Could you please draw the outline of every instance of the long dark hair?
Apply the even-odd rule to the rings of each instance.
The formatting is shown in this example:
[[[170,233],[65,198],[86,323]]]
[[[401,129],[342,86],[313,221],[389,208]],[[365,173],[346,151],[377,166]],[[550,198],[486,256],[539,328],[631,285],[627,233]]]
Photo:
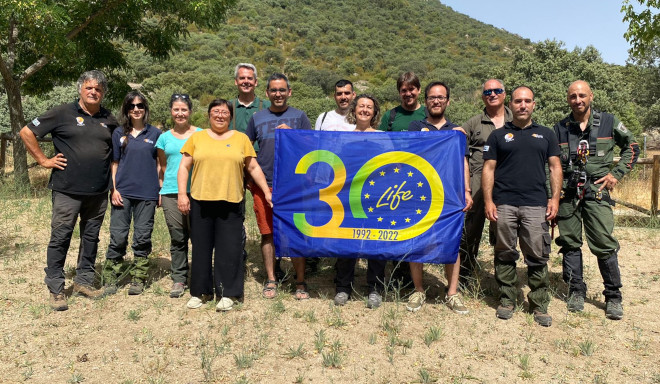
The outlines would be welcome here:
[[[149,119],[149,107],[148,102],[145,96],[140,92],[136,90],[132,90],[126,95],[122,104],[121,111],[121,122],[123,130],[124,138],[122,145],[122,150],[127,146],[130,136],[131,132],[133,128],[131,119],[129,114],[132,109],[132,103],[135,98],[139,98],[144,105],[145,112],[142,120],[146,124]]]

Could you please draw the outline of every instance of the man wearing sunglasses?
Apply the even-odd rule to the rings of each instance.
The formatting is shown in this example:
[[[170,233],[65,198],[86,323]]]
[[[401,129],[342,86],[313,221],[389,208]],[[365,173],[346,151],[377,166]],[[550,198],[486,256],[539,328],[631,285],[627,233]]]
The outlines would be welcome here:
[[[77,83],[79,98],[76,102],[55,107],[27,124],[19,133],[27,149],[40,166],[53,170],[48,186],[52,191],[52,215],[50,240],[46,253],[47,261],[45,282],[50,292],[50,305],[55,312],[67,310],[68,306],[64,291],[65,279],[64,264],[76,222],[80,216],[80,244],[76,274],[73,280],[73,293],[92,298],[100,297],[103,291],[94,289],[95,272],[94,267],[98,249],[99,233],[106,211],[111,180],[112,132],[119,125],[110,111],[100,106],[107,89],[107,79],[101,71],[92,70],[82,74]],[[40,148],[36,138],[51,134],[56,155],[49,159]]]
[[[465,286],[473,281],[475,270],[478,266],[477,259],[482,234],[486,217],[485,216],[483,195],[481,185],[481,176],[483,165],[483,148],[491,132],[504,126],[505,123],[512,121],[513,117],[511,110],[505,104],[506,93],[502,81],[495,79],[489,79],[482,85],[482,99],[485,106],[482,113],[474,116],[464,123],[463,127],[466,133],[469,150],[470,191],[472,195],[473,206],[466,212],[464,229],[459,252],[461,261],[460,276],[460,283]],[[495,225],[489,225],[490,243],[494,244],[495,232]]]
[[[568,311],[579,312],[583,310],[587,287],[583,280],[582,229],[583,224],[589,248],[598,260],[598,265],[604,284],[604,293],[606,304],[606,318],[618,320],[623,318],[622,298],[620,290],[622,286],[617,254],[619,249],[619,243],[612,235],[614,224],[612,207],[614,203],[609,194],[623,176],[631,171],[639,156],[639,147],[630,131],[613,115],[596,111],[591,108],[593,94],[587,81],[577,80],[568,87],[567,100],[572,112],[554,126],[561,148],[561,161],[564,172],[564,185],[557,218],[560,234],[556,242],[561,248],[559,252],[563,254],[563,279],[569,286]],[[616,166],[612,167],[615,146],[620,148],[620,160]]]

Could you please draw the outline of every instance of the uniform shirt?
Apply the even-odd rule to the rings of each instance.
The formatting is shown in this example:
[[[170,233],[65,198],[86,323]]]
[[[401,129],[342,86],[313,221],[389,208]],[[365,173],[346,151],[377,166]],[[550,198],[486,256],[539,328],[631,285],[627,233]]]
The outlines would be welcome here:
[[[497,160],[494,177],[493,200],[496,205],[503,204],[517,206],[547,206],[546,178],[545,167],[548,157],[559,156],[560,152],[557,138],[554,132],[548,128],[535,123],[524,129],[518,128],[511,122],[507,122],[503,128],[494,130],[488,138],[483,150],[483,160]]]
[[[188,139],[180,139],[174,136],[171,130],[161,134],[156,143],[156,149],[162,149],[166,157],[166,167],[164,175],[163,184],[160,191],[160,195],[169,194],[174,194],[178,193],[177,175],[182,155],[180,151],[184,144]],[[190,177],[187,186],[187,192],[190,192]],[[201,131],[201,128],[196,128],[196,131]]]
[[[406,131],[412,121],[422,120],[426,118],[426,110],[423,106],[414,111],[409,111],[405,110],[402,106],[395,107],[396,113],[395,118],[392,125],[392,131]],[[388,110],[383,116],[380,123],[379,130],[384,131],[388,131],[390,117],[392,110]]]
[[[205,201],[224,201],[235,203],[243,201],[245,192],[244,181],[245,157],[255,157],[255,151],[250,141],[244,133],[236,131],[229,138],[221,140],[211,137],[207,129],[194,133],[186,142],[181,149],[181,153],[186,153],[193,157],[193,165],[190,194],[194,199]]]
[[[117,190],[124,197],[142,200],[158,200],[159,186],[156,149],[155,145],[162,132],[154,126],[147,124],[143,130],[135,137],[124,134],[123,127],[119,127],[115,129],[112,136],[113,148],[113,162],[119,162],[115,178],[115,186]]]
[[[52,190],[65,193],[85,195],[94,195],[107,192],[111,185],[112,132],[118,124],[116,120],[109,111],[101,107],[98,113],[91,116],[84,111],[77,102],[53,108],[26,125],[37,137],[42,138],[50,133],[56,153],[62,153],[67,160],[67,166],[62,170],[53,168],[51,174],[48,186]]]
[[[483,149],[486,142],[491,133],[496,129],[494,124],[486,112],[485,107],[482,113],[474,116],[467,121],[462,126],[466,133],[470,159],[469,157],[470,176],[480,175],[482,171],[484,159],[483,158]],[[511,110],[505,106],[504,123],[512,121],[513,117]]]
[[[230,101],[234,108],[233,117],[230,123],[229,128],[230,130],[234,129],[244,133],[253,114],[261,110],[270,108],[271,102],[267,99],[261,99],[256,96],[252,103],[246,106],[240,103],[237,98]]]
[[[262,110],[254,114],[248,124],[246,133],[250,140],[258,143],[260,149],[257,156],[257,160],[266,178],[268,185],[272,187],[272,181],[275,150],[275,128],[281,124],[285,124],[294,129],[311,129],[311,124],[308,118],[304,112],[293,107],[289,107],[283,112],[273,112],[269,109]]]
[[[321,113],[318,117],[315,124],[315,130],[332,131],[354,131],[357,125],[353,124],[349,124],[346,120],[346,117],[339,114],[334,110],[323,113]]]

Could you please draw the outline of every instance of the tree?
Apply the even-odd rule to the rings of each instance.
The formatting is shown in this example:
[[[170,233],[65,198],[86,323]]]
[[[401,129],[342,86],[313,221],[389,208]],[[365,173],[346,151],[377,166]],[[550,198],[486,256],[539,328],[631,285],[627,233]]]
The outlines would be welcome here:
[[[15,135],[25,125],[22,94],[43,94],[62,82],[73,80],[86,70],[99,69],[106,71],[112,77],[117,75],[118,71],[128,69],[124,48],[126,44],[141,48],[149,55],[158,59],[164,59],[180,46],[180,39],[188,34],[188,28],[192,23],[205,29],[220,26],[228,9],[237,0],[199,0],[179,1],[157,0],[70,0],[66,1],[22,0],[0,0],[0,31],[7,31],[4,36],[0,35],[0,69],[10,114],[11,132]],[[15,182],[20,185],[29,184],[26,152],[21,140],[15,140],[13,148]]]
[[[623,35],[631,45],[630,53],[633,58],[648,58],[650,54],[656,59],[660,58],[660,51],[657,46],[660,42],[660,0],[634,0],[643,8],[638,12],[630,0],[624,0],[621,10],[624,14],[623,21],[629,22],[628,31]]]

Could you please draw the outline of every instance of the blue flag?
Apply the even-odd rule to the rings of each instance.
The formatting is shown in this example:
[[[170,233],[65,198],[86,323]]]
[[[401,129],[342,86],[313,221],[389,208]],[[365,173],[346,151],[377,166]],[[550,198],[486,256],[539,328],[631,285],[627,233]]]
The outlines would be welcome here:
[[[465,206],[464,163],[466,139],[460,131],[414,132],[343,132],[309,131],[277,129],[275,137],[275,156],[273,190],[274,213],[273,218],[275,247],[278,255],[290,257],[334,257],[397,260],[427,263],[454,263],[458,253],[464,218],[462,210]]]

